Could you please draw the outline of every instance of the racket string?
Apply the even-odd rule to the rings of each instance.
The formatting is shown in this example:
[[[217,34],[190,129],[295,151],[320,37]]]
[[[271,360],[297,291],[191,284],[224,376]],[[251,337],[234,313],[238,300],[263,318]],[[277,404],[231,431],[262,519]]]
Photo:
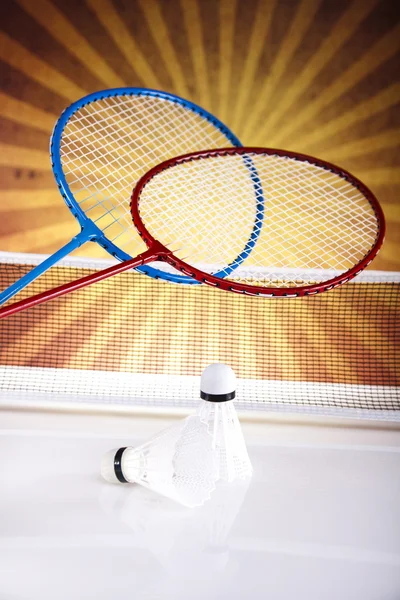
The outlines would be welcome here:
[[[178,258],[210,274],[229,266],[255,227],[262,225],[262,230],[247,259],[227,278],[237,282],[266,286],[297,286],[331,279],[337,274],[345,272],[363,259],[372,247],[378,235],[378,228],[375,213],[367,199],[354,185],[339,174],[316,164],[293,158],[270,154],[249,154],[230,155],[204,155],[192,161],[185,161],[156,174],[141,191],[139,202],[140,217],[151,235],[164,244],[168,242]],[[265,205],[263,219],[256,218],[261,191]],[[157,209],[157,199],[162,199],[165,209],[161,219]]]
[[[99,228],[106,233],[108,239],[131,255],[144,245],[132,226],[129,209],[129,200],[133,186],[149,167],[178,154],[188,152],[201,147],[215,147],[228,145],[226,136],[202,116],[178,103],[156,97],[137,96],[111,97],[88,104],[72,115],[63,132],[60,153],[66,180],[80,207]]]

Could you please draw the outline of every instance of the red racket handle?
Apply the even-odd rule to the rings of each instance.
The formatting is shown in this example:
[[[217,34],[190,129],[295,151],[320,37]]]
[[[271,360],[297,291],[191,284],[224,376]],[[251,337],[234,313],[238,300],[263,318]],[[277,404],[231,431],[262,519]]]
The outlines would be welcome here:
[[[33,307],[71,292],[108,278],[109,277],[157,260],[166,260],[170,253],[163,247],[154,242],[150,248],[138,256],[127,261],[122,262],[100,271],[98,271],[82,278],[62,285],[4,307],[0,309],[0,319],[10,316],[28,308]]]

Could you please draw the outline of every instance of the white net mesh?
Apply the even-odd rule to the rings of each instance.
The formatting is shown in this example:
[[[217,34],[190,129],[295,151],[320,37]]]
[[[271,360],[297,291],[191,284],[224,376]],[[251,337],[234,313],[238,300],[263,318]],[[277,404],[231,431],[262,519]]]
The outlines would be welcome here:
[[[64,128],[60,144],[60,157],[66,181],[76,201],[85,214],[103,231],[108,239],[128,254],[134,256],[145,248],[132,224],[129,207],[132,190],[138,179],[152,167],[169,158],[185,153],[208,148],[232,146],[227,136],[205,117],[179,102],[164,97],[144,95],[118,95],[94,101],[78,109],[67,122]]]
[[[352,268],[369,253],[377,238],[379,225],[371,204],[361,191],[342,176],[326,168],[298,159],[265,153],[259,154],[249,152],[238,154],[210,155],[177,164],[162,171],[149,180],[140,193],[139,204],[140,217],[150,234],[173,252],[180,259],[208,273],[223,271],[244,253],[249,255],[227,279],[252,285],[284,287],[326,281]],[[162,201],[163,211],[158,210]],[[250,240],[256,242],[253,249]]]

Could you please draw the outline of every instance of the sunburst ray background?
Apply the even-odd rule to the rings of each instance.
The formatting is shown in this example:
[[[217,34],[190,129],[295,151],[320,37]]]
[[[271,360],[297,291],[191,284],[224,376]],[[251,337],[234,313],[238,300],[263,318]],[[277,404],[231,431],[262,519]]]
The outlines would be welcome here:
[[[222,119],[245,144],[285,148],[319,156],[350,170],[372,188],[384,207],[388,225],[386,243],[371,268],[391,271],[400,270],[399,148],[400,138],[400,3],[389,0],[28,0],[5,0],[0,7],[0,55],[1,69],[0,118],[0,250],[51,254],[80,229],[59,196],[51,171],[48,148],[52,127],[65,106],[90,92],[114,86],[141,86],[169,90],[201,105]],[[391,347],[392,309],[381,295],[372,301],[383,307],[372,311],[384,320],[374,323],[358,306],[354,315],[339,314],[332,295],[307,305],[294,304],[290,320],[277,319],[278,304],[261,307],[243,303],[242,298],[213,297],[213,290],[202,293],[215,299],[213,322],[194,307],[196,291],[164,287],[160,296],[156,283],[139,277],[141,289],[112,310],[105,302],[116,281],[99,287],[89,301],[72,294],[68,313],[51,306],[36,313],[36,319],[5,324],[1,363],[172,373],[197,373],[208,361],[225,359],[235,363],[244,376],[369,383],[371,375],[387,386],[394,378],[384,368],[396,370],[393,359],[382,359],[379,349]],[[76,253],[86,256],[103,256],[97,245],[89,243]],[[127,339],[122,335],[133,310],[141,315]],[[232,314],[232,330],[226,334],[226,305]],[[151,304],[142,305],[140,290],[151,295]],[[352,367],[345,352],[345,337],[351,349]],[[263,342],[255,348],[253,336],[261,334]],[[256,321],[263,331],[252,332],[249,326]],[[97,317],[90,311],[95,300],[99,305]],[[158,344],[147,353],[157,330]],[[176,312],[178,294],[185,294],[180,301],[181,313]],[[321,367],[310,374],[310,361]],[[196,314],[197,327],[187,327]],[[243,367],[242,356],[248,357],[249,363]],[[336,292],[345,297],[351,289]],[[297,319],[297,329],[289,326]]]
[[[390,0],[292,0],[281,2],[273,0],[87,0],[7,0],[1,4],[0,57],[1,61],[0,130],[1,155],[0,170],[0,247],[4,250],[47,253],[53,251],[78,229],[59,196],[52,178],[48,153],[48,143],[53,124],[65,106],[90,92],[107,87],[130,85],[160,88],[181,95],[202,105],[227,123],[245,144],[282,147],[316,155],[338,163],[356,174],[370,186],[382,202],[388,221],[388,233],[385,246],[373,266],[377,269],[397,270],[400,264],[398,187],[400,183],[399,157],[400,103],[399,61],[400,49],[400,5]],[[100,252],[98,248],[85,246],[79,253]]]

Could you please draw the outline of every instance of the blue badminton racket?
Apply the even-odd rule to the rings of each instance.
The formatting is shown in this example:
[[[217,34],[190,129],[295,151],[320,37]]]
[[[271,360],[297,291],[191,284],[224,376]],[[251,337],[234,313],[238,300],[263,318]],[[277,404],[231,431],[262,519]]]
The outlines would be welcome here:
[[[148,170],[164,160],[172,158],[177,155],[206,148],[215,148],[228,145],[241,146],[240,142],[224,124],[204,109],[175,95],[159,91],[140,88],[119,88],[97,92],[80,99],[65,110],[56,124],[52,135],[50,149],[53,172],[62,196],[70,210],[81,226],[81,230],[72,240],[30,271],[0,294],[0,306],[7,301],[68,254],[89,241],[95,242],[120,261],[126,261],[140,253],[143,243],[132,227],[129,206],[131,192],[136,183]],[[199,283],[193,279],[175,271],[172,267],[168,270],[157,268],[157,262],[137,269],[150,276],[169,280],[178,283]],[[245,259],[254,245],[260,230],[263,204],[259,203],[260,210],[255,216],[254,228],[247,242],[230,267],[232,271]],[[249,164],[249,174],[257,188],[257,174]],[[163,211],[162,199],[156,210]],[[218,275],[226,277],[226,269]]]

